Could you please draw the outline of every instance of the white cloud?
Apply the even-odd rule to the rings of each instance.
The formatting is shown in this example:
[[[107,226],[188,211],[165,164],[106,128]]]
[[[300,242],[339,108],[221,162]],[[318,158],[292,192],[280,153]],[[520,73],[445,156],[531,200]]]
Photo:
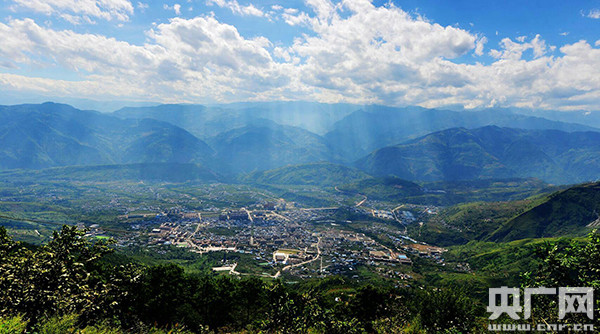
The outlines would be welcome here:
[[[287,25],[293,26],[304,25],[308,25],[312,22],[313,18],[311,17],[306,13],[302,12],[298,14],[292,14],[286,13],[284,12],[282,16],[282,17]]]
[[[516,38],[519,43],[513,41],[509,38],[503,38],[500,44],[502,46],[501,50],[491,50],[490,55],[495,58],[504,59],[521,59],[523,52],[531,49],[533,51],[534,57],[538,58],[542,56],[546,53],[547,48],[544,40],[541,39],[540,35],[536,35],[534,39],[529,42],[525,42],[526,38],[524,36]]]
[[[488,41],[486,37],[484,36],[483,36],[476,40],[476,47],[474,53],[479,56],[483,55],[483,52],[485,45],[487,42]]]
[[[13,20],[0,24],[0,66],[19,74],[19,69],[51,68],[66,69],[80,78],[72,81],[30,77],[17,74],[0,74],[0,89],[28,91],[94,98],[100,93],[116,97],[169,102],[193,102],[295,99],[328,102],[382,103],[392,105],[417,105],[435,107],[460,104],[470,108],[490,106],[509,106],[564,109],[600,109],[600,40],[592,44],[585,41],[564,45],[554,53],[539,34],[532,38],[505,38],[490,51],[486,51],[487,37],[455,27],[440,25],[412,15],[392,5],[377,7],[367,0],[346,0],[334,3],[327,0],[310,0],[307,13],[281,8],[277,13],[287,24],[302,25],[311,32],[296,37],[292,45],[280,45],[262,37],[243,37],[234,26],[222,23],[212,16],[202,16],[191,19],[173,18],[169,22],[155,25],[147,33],[146,44],[137,45],[96,34],[85,34],[41,26],[31,19]],[[465,55],[489,61],[488,57],[479,58],[487,52],[494,57],[491,62],[469,64],[462,61]]]
[[[16,8],[24,8],[48,15],[56,15],[72,23],[78,24],[84,22],[93,23],[93,19],[128,21],[130,15],[134,13],[134,8],[129,0],[13,0]]]
[[[267,15],[261,10],[257,8],[252,4],[244,6],[240,5],[237,0],[207,0],[206,3],[208,5],[216,5],[222,8],[227,8],[237,15],[244,16],[252,16],[263,17]]]
[[[600,19],[600,9],[592,9],[586,14],[585,15],[586,17],[594,19]]]
[[[144,11],[144,10],[149,8],[149,5],[147,3],[137,2],[137,8],[143,11]]]
[[[181,15],[181,5],[179,4],[175,4],[172,6],[167,5],[169,4],[163,4],[163,9],[166,10],[173,10],[176,16],[177,15]]]
[[[0,23],[0,63],[7,67],[18,67],[20,63],[29,66],[58,66],[81,74],[83,79],[70,85],[63,81],[56,87],[71,92],[80,88],[80,95],[91,95],[97,87],[101,86],[115,96],[126,96],[130,94],[135,96],[162,100],[171,95],[183,100],[198,99],[227,99],[235,94],[250,99],[254,93],[259,94],[269,89],[283,85],[288,81],[285,70],[277,67],[266,48],[272,44],[265,38],[246,39],[240,36],[236,27],[218,22],[214,17],[198,17],[190,20],[176,18],[167,23],[158,25],[147,34],[153,43],[138,46],[96,34],[78,34],[69,30],[57,31],[39,26],[32,19],[12,20],[7,24]],[[5,84],[14,79],[24,88],[44,91],[48,89],[48,79],[19,77],[3,75]]]

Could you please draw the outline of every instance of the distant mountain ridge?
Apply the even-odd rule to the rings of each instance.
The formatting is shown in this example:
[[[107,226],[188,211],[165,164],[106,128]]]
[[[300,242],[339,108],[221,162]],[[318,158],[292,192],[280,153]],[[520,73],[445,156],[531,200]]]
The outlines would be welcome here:
[[[94,111],[82,111],[69,106],[51,103],[38,105],[0,106],[0,169],[31,168],[36,169],[60,166],[155,162],[188,163],[206,163],[214,153],[207,144],[182,129],[165,122],[150,119],[124,120]]]
[[[289,126],[246,126],[221,133],[209,141],[217,151],[216,160],[221,162],[233,173],[246,173],[261,170],[266,170],[284,166],[329,160],[334,160],[335,154],[329,147],[322,137],[303,129]]]
[[[404,179],[425,181],[483,179],[487,178],[536,177],[548,182],[561,183],[575,183],[597,179],[600,174],[600,132],[566,132],[555,130],[526,130],[488,126],[470,130],[463,128],[457,128],[440,131],[397,145],[387,147],[377,150],[356,162],[357,167],[373,175],[394,175]]]
[[[520,177],[537,177],[550,182],[567,183],[597,179],[600,162],[598,143],[599,130],[582,125],[551,121],[541,118],[514,114],[504,111],[456,112],[416,107],[406,108],[289,102],[224,105],[212,107],[196,105],[163,105],[152,107],[125,108],[111,114],[76,109],[67,105],[52,103],[6,106],[0,106],[0,169],[38,169],[63,166],[150,163],[188,163],[199,164],[223,174],[234,175],[274,169],[292,165],[326,162],[351,166],[359,158],[355,166],[370,174],[378,176],[395,175],[403,179],[428,181]],[[488,123],[507,124],[518,129],[477,126]]]
[[[184,104],[167,104],[150,107],[128,107],[115,111],[112,115],[122,118],[150,118],[168,122],[183,128],[202,139],[208,138],[229,130],[250,125],[256,125],[262,122],[266,122],[289,126],[299,127],[308,131],[321,135],[330,130],[334,123],[360,108],[360,106],[345,104],[327,104],[307,102],[254,102],[211,106]]]
[[[350,160],[355,160],[379,148],[393,145],[434,132],[452,128],[462,127],[470,129],[491,125],[531,130],[542,129],[553,129],[567,132],[582,131],[600,131],[599,129],[580,124],[553,121],[543,118],[512,113],[508,111],[491,109],[478,111],[467,111],[461,112],[445,110],[429,109],[418,107],[398,108],[375,106],[370,106],[349,115],[334,124],[332,129],[324,136],[332,147],[340,152]]]

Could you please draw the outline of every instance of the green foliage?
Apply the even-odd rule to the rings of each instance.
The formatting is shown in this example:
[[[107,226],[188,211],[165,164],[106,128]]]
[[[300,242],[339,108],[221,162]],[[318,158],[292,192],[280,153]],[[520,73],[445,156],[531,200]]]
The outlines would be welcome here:
[[[68,314],[61,317],[56,316],[48,319],[37,326],[36,331],[40,334],[68,333],[75,333],[78,328],[77,323],[78,318],[76,314]]]
[[[452,288],[450,289],[429,289],[417,292],[415,297],[417,301],[413,306],[413,312],[418,313],[417,325],[428,333],[449,333],[453,332],[464,333],[470,333],[475,332],[478,325],[477,318],[480,314],[479,310],[484,308],[473,303],[473,300],[467,297],[466,293],[459,288]]]
[[[34,328],[34,332],[38,334],[55,334],[59,333],[64,334],[120,334],[125,332],[125,329],[112,325],[105,321],[93,325],[89,325],[84,327],[80,326],[80,317],[75,314],[68,314],[63,316],[55,316],[47,319],[41,322]],[[152,327],[142,327],[134,332],[145,334],[193,334],[182,326],[178,325],[173,325],[175,326],[162,328]],[[132,333],[134,331],[126,331]]]
[[[281,281],[267,282],[257,278],[187,274],[182,268],[174,264],[164,264],[148,267],[129,264],[116,266],[103,259],[110,249],[100,241],[93,243],[82,236],[84,232],[71,227],[63,227],[48,244],[39,247],[27,248],[11,239],[4,229],[0,229],[0,299],[4,324],[18,329],[28,327],[38,333],[184,333],[188,330],[204,334],[210,330],[226,332],[345,333],[383,332],[384,323],[391,332],[412,328],[427,330],[444,326],[461,330],[472,325],[474,303],[458,291],[426,291],[369,285],[350,290],[343,278],[331,278],[318,283],[312,282],[290,285]],[[440,320],[428,321],[433,315]],[[10,318],[22,313],[24,317]]]
[[[59,312],[64,313],[83,312],[90,315],[105,310],[104,302],[108,302],[106,293],[109,288],[95,274],[96,265],[101,257],[110,251],[106,244],[99,242],[93,244],[83,237],[84,231],[80,231],[73,227],[65,226],[60,233],[55,232],[53,240],[44,246],[31,250],[21,246],[7,237],[4,229],[0,229],[0,249],[3,254],[0,258],[0,311],[4,314],[23,313],[27,318],[36,319]]]
[[[27,328],[27,321],[21,316],[14,316],[10,317],[0,317],[0,334],[13,334],[24,333]]]
[[[585,240],[575,239],[567,244],[554,242],[547,242],[537,248],[537,255],[543,259],[534,270],[522,273],[522,287],[592,287],[597,291],[600,287],[600,232],[592,231]],[[561,323],[593,323],[596,327],[600,326],[599,311],[597,306],[600,301],[599,295],[595,294],[595,312],[593,321],[582,314],[572,314],[562,320],[558,318],[557,299],[547,296],[539,296],[534,303],[532,322]]]

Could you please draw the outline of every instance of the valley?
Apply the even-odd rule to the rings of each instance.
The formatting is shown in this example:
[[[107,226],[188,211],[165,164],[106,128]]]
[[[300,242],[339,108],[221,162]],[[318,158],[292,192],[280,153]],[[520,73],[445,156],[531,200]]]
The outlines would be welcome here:
[[[324,293],[339,299],[371,285],[400,289],[438,289],[464,285],[472,287],[465,295],[477,303],[485,303],[489,286],[519,285],[525,273],[546,263],[539,251],[549,244],[565,250],[572,243],[584,243],[598,225],[600,186],[595,182],[600,168],[600,131],[585,126],[502,112],[471,118],[456,112],[422,109],[407,110],[372,107],[352,111],[356,106],[342,105],[296,104],[309,110],[306,115],[277,124],[281,109],[295,104],[278,103],[270,109],[262,106],[211,107],[176,105],[124,109],[111,114],[77,110],[65,105],[50,104],[3,107],[0,117],[10,125],[0,129],[3,159],[0,174],[0,224],[16,239],[34,247],[53,242],[63,225],[72,226],[92,243],[112,242],[110,264],[126,264],[150,268],[175,265],[186,275],[222,280],[253,280],[301,287],[331,283]],[[374,124],[373,132],[357,133],[350,142],[338,129],[348,122],[370,123],[364,114],[390,114],[391,122]],[[425,114],[450,119],[449,129],[437,128],[436,122],[417,123]]]
[[[600,1],[266,0],[135,1],[129,0],[5,0],[0,3],[0,219],[0,334],[385,334],[600,333]]]

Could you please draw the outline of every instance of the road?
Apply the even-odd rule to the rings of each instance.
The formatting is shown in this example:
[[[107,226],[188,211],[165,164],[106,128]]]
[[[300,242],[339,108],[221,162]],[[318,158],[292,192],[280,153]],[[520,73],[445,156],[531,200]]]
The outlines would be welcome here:
[[[321,254],[320,245],[321,241],[321,237],[318,237],[318,241],[316,246],[317,250],[317,255],[313,258],[309,260],[299,263],[295,264],[291,264],[284,267],[274,275],[272,277],[276,279],[280,276],[282,271],[285,271],[295,267],[301,266],[315,261],[318,260]]]
[[[401,232],[405,235],[407,235],[408,231],[407,230],[407,224],[397,217],[399,216],[396,215],[396,211],[403,207],[405,205],[403,204],[391,210],[395,220],[399,223],[403,225],[405,231]]]
[[[291,219],[273,211],[272,213],[271,211],[271,214],[279,217],[287,221],[291,221]]]
[[[368,198],[367,197],[366,195],[358,193],[354,194],[365,197],[360,201],[357,203],[356,203],[355,207],[359,207],[366,202]],[[340,193],[347,195],[348,195],[348,192],[340,190],[337,185],[333,188]]]
[[[197,246],[191,239],[197,234],[199,230],[202,225],[201,215],[202,214],[198,213],[199,219],[199,221],[193,233],[189,235],[186,239],[186,242],[192,247],[197,249],[201,251],[200,247]]]
[[[253,218],[250,212],[250,211],[245,208],[242,208],[242,210],[246,212],[250,221],[253,223],[254,223]]]
[[[367,201],[367,197],[366,195],[358,194],[364,197],[364,199],[363,199],[354,206],[359,207]]]

